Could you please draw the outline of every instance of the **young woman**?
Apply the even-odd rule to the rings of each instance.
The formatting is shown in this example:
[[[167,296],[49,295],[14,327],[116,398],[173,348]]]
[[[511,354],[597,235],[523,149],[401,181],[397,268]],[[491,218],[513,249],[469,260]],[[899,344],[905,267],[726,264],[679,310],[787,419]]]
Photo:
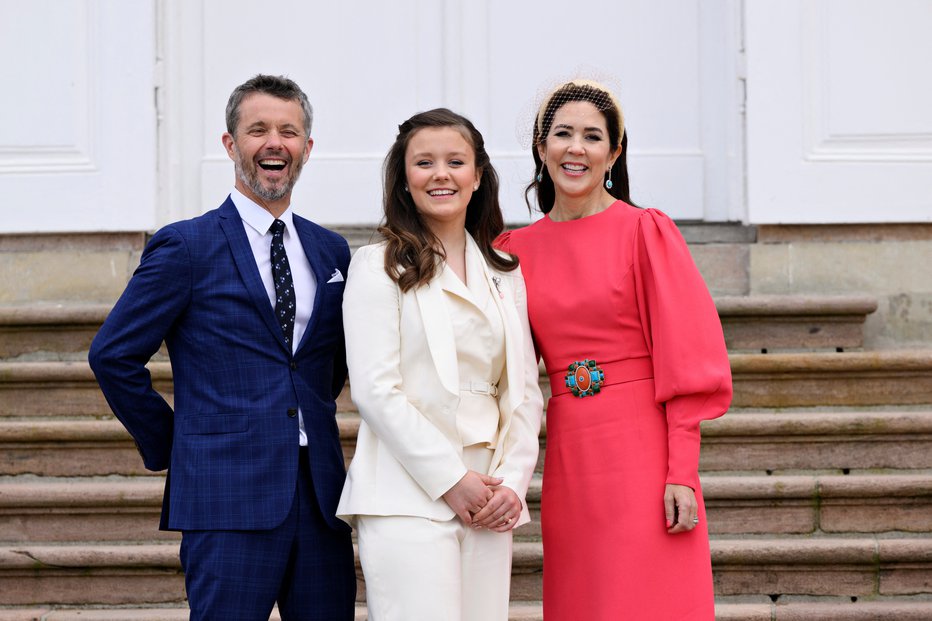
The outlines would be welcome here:
[[[384,164],[384,220],[381,243],[360,248],[351,261],[344,298],[344,320],[351,393],[362,419],[355,452],[337,514],[358,528],[359,553],[365,577],[369,618],[373,621],[507,621],[513,528],[530,520],[524,498],[537,460],[542,398],[538,385],[538,368],[528,326],[524,283],[516,260],[493,249],[492,242],[504,227],[498,200],[498,180],[479,133],[468,119],[443,108],[415,115],[403,123]]]
[[[664,213],[631,205],[626,166],[627,142],[621,108],[606,87],[589,81],[571,81],[546,96],[535,119],[533,154],[538,171],[528,190],[535,190],[543,218],[528,227],[501,236],[499,246],[519,257],[526,281],[531,328],[549,375],[553,395],[548,404],[547,448],[541,518],[544,550],[544,617],[549,621],[713,621],[714,607],[709,545],[698,473],[700,421],[724,414],[732,396],[730,367],[715,306],[677,228]]]

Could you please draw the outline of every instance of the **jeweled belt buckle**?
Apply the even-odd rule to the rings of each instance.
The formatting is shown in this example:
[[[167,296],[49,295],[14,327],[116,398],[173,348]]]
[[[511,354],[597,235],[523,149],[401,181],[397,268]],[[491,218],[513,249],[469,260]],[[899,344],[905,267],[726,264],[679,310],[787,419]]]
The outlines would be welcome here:
[[[597,364],[595,360],[586,359],[582,361],[577,361],[569,365],[569,369],[565,377],[565,385],[574,396],[582,398],[588,396],[592,396],[600,392],[602,384],[604,383],[604,371]]]

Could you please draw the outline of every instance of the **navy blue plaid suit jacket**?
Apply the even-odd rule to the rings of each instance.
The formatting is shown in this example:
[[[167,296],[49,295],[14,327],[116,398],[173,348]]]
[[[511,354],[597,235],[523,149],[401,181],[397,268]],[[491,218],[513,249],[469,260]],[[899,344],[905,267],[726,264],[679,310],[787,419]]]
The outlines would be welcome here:
[[[346,376],[341,307],[344,282],[329,282],[337,269],[345,277],[351,253],[344,238],[296,215],[293,222],[318,284],[311,319],[296,353],[292,354],[277,323],[238,212],[229,197],[222,206],[199,217],[166,226],[155,234],[142,255],[141,263],[92,344],[88,360],[113,411],[134,438],[148,470],[169,469],[161,527],[173,530],[251,530],[277,527],[287,515],[294,497],[298,464],[298,406],[304,418],[314,488],[325,519],[335,530],[349,530],[334,514],[346,474],[335,415],[335,402]],[[168,349],[174,377],[174,411],[154,389],[145,365],[164,340]]]

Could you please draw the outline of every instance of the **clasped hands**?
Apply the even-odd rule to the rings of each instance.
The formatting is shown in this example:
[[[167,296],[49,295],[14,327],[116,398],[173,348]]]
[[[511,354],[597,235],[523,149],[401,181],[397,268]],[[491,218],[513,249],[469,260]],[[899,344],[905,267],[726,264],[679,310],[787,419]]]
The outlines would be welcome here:
[[[486,475],[470,470],[441,497],[454,511],[464,524],[477,528],[484,528],[496,532],[506,532],[516,525],[522,509],[521,501],[513,490],[506,486],[502,486],[503,479]]]

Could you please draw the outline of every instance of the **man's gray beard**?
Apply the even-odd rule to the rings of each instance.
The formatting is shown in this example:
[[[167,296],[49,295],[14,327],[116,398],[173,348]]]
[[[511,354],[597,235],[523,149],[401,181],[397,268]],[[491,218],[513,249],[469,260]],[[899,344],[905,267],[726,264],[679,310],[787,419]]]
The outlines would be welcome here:
[[[267,189],[263,187],[258,177],[258,165],[253,171],[254,175],[251,179],[242,165],[242,157],[234,143],[234,152],[236,156],[234,162],[236,174],[243,183],[258,197],[266,201],[274,202],[279,200],[286,196],[292,190],[298,179],[303,168],[303,162],[299,162],[294,170],[294,175],[283,185],[276,189]],[[293,160],[291,166],[296,166]]]
[[[240,180],[258,197],[267,201],[276,201],[282,198],[286,193],[288,189],[286,186],[282,186],[277,189],[270,189],[268,190],[261,185],[255,177],[251,178],[240,168],[238,171]]]
[[[265,188],[258,179],[257,170],[255,175],[251,177],[246,172],[242,166],[237,162],[235,166],[237,174],[241,181],[258,197],[264,200],[272,202],[282,199],[285,196],[292,190],[301,172],[301,166],[296,171],[294,177],[290,179],[283,185],[276,188]]]

